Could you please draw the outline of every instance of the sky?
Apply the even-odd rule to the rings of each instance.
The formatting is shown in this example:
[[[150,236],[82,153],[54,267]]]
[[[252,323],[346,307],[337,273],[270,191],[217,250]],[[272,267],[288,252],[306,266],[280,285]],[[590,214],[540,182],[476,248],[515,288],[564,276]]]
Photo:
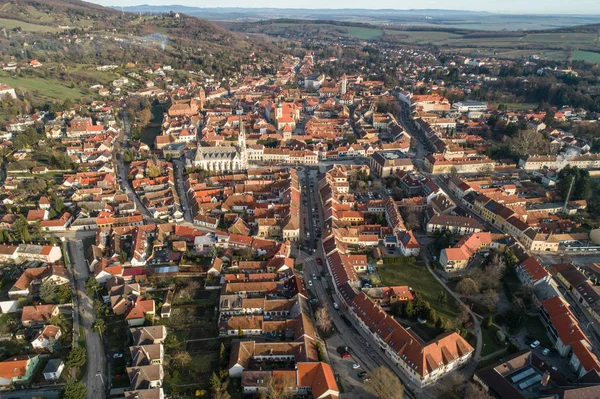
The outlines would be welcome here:
[[[86,0],[91,2],[107,6],[129,6],[145,4],[152,5],[170,5],[174,4],[195,7],[251,7],[324,9],[346,8],[409,9],[436,9],[486,11],[500,13],[525,14],[579,14],[583,15],[600,14],[600,4],[598,0],[574,0],[566,2],[565,0],[493,0],[489,1],[473,0],[455,0],[451,1],[431,0],[420,0],[416,2],[403,2],[396,0],[379,0],[374,3],[356,0],[330,0],[325,2],[321,0],[305,0],[301,2],[283,3],[275,3],[271,0],[220,0],[216,2],[212,0]]]

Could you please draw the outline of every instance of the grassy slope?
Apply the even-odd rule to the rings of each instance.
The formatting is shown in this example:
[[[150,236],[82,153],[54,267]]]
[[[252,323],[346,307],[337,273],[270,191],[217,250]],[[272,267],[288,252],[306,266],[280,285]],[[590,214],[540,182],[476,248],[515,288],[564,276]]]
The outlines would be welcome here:
[[[56,80],[47,80],[35,77],[28,77],[20,78],[4,72],[0,72],[0,82],[13,87],[18,90],[25,90],[31,92],[35,97],[40,99],[57,100],[63,101],[70,98],[72,100],[82,98],[86,93],[76,88],[69,88],[61,84]]]
[[[8,31],[18,27],[23,31],[30,32],[55,32],[59,30],[59,28],[50,26],[44,25],[35,24],[21,21],[2,18],[0,18],[0,28],[4,28]]]

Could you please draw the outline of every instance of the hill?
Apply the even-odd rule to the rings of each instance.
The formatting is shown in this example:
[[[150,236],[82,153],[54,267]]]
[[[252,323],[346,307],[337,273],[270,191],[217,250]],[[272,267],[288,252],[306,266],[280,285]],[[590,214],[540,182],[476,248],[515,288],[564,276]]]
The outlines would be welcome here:
[[[209,73],[219,73],[240,63],[249,53],[256,52],[274,56],[278,53],[268,43],[256,38],[231,32],[210,22],[193,17],[171,13],[141,16],[78,0],[0,0],[0,28],[4,28],[9,40],[0,41],[2,56],[11,55],[19,59],[25,56],[52,61],[99,64],[135,62],[144,65],[150,65],[154,63],[169,64],[176,68],[201,69]]]

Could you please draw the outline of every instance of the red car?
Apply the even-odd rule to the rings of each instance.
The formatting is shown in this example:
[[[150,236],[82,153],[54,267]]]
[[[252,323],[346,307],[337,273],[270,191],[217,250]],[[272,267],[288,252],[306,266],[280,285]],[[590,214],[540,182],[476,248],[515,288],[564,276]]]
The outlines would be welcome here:
[[[315,258],[316,263],[320,265],[322,265],[322,259],[320,258]]]
[[[348,358],[350,357],[350,353],[348,352],[344,352],[341,356],[343,359]]]

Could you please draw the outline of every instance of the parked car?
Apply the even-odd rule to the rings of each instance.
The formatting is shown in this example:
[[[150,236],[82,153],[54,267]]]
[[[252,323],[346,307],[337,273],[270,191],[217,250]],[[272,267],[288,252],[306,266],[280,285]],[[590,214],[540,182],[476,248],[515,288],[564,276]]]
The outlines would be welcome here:
[[[359,369],[361,367],[360,364],[356,363],[355,363],[352,365],[352,369]]]
[[[540,344],[540,341],[536,340],[530,344],[530,347],[533,349],[537,348]]]
[[[114,360],[115,359],[124,357],[123,356],[123,354],[121,353],[117,353],[113,355]]]
[[[348,358],[350,357],[350,353],[348,352],[343,352],[341,356],[343,359]]]
[[[318,257],[316,258],[315,259],[316,263],[320,265],[322,265],[322,259]]]
[[[363,370],[363,371],[358,372],[358,377],[361,378],[362,378],[367,375],[366,371]]]
[[[558,368],[555,366],[550,367],[553,369],[551,370],[558,371]]]
[[[550,349],[546,348],[544,348],[542,352],[542,354],[546,356],[550,353]]]
[[[364,378],[363,381],[365,383],[370,381],[370,378],[368,377],[366,378]]]
[[[315,273],[312,274],[312,279],[315,280],[317,279],[317,277]]]
[[[339,304],[338,306],[337,302],[333,302],[333,307],[337,310],[339,310]]]
[[[312,280],[309,280],[308,283],[309,287],[312,287],[313,285],[313,284]]]

